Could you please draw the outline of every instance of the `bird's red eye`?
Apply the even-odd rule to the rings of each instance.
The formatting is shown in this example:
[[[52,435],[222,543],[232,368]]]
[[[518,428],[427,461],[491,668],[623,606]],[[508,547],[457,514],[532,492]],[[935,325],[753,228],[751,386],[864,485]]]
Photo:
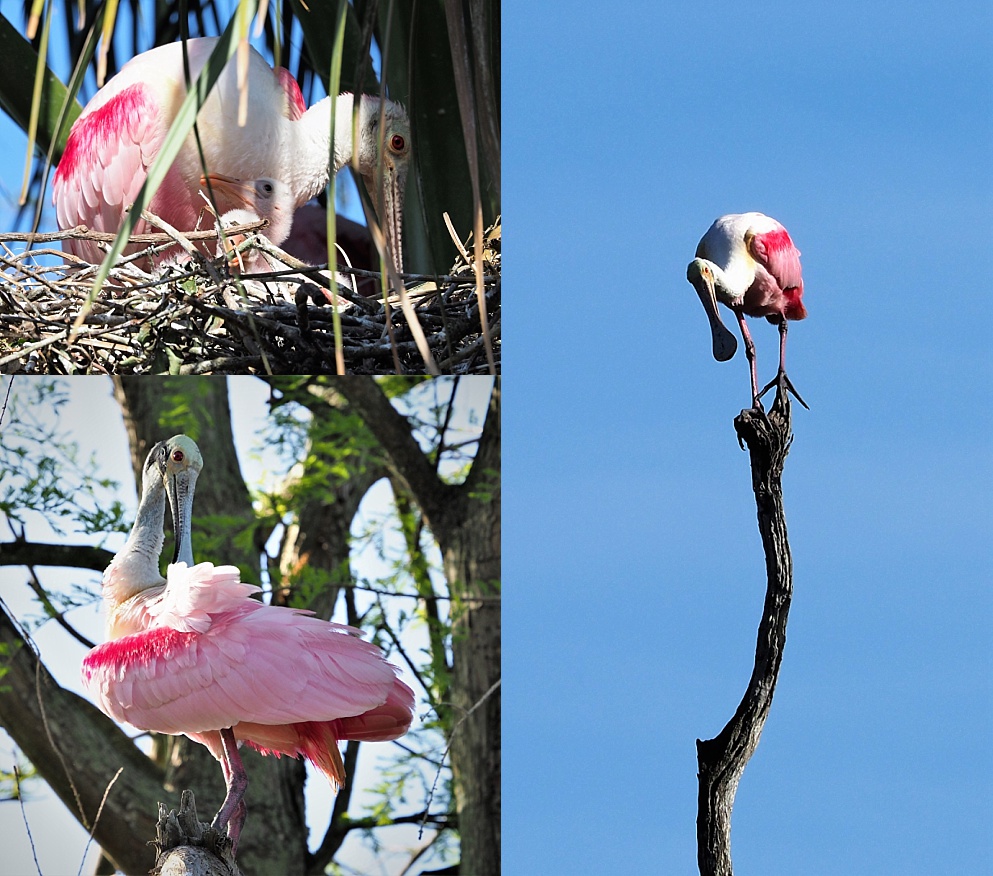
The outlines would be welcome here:
[[[184,452],[178,449],[173,451],[172,456],[173,461],[179,463],[183,461],[185,457]]]
[[[405,138],[399,134],[393,134],[390,140],[390,146],[392,150],[398,153],[404,151],[406,144]]]

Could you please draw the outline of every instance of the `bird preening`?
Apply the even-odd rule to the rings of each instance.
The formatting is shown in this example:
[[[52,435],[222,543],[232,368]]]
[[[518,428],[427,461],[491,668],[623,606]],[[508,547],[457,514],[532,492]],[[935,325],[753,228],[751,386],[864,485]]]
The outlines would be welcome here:
[[[124,548],[116,555],[103,576],[108,641],[89,652],[83,661],[82,678],[100,709],[115,720],[148,731],[187,736],[207,747],[222,766],[227,795],[211,826],[231,839],[235,852],[247,812],[244,796],[249,781],[237,748],[243,742],[265,754],[304,756],[337,788],[344,782],[344,767],[337,743],[342,740],[388,741],[406,734],[413,717],[414,695],[376,645],[363,640],[359,629],[317,618],[312,612],[265,604],[253,598],[261,588],[241,582],[237,567],[193,562],[191,527],[194,490],[204,463],[197,445],[184,434],[156,444],[145,459],[137,517]],[[159,571],[166,504],[171,508],[176,542],[174,559],[164,580]]]
[[[802,300],[803,288],[799,251],[785,228],[774,219],[758,212],[728,214],[717,219],[701,239],[694,259],[687,268],[687,277],[696,290],[709,319],[715,360],[724,361],[732,358],[737,348],[736,339],[721,321],[717,303],[722,302],[734,312],[741,332],[750,369],[752,405],[761,411],[761,398],[773,385],[790,392],[807,408],[785,372],[785,353],[788,321],[803,319],[808,314]],[[754,345],[744,316],[763,316],[779,326],[780,340],[779,368],[775,379],[759,391]]]
[[[272,69],[258,52],[251,48],[247,76],[247,113],[243,123],[238,114],[243,88],[239,85],[235,59],[229,60],[198,114],[199,146],[192,131],[147,208],[178,231],[193,231],[202,220],[205,176],[214,183],[208,189],[219,217],[233,210],[259,211],[250,189],[260,179],[276,180],[292,193],[292,209],[301,207],[323,190],[330,176],[351,162],[366,183],[383,229],[391,262],[402,272],[402,214],[410,151],[410,126],[405,110],[391,100],[342,93],[335,101],[334,139],[331,143],[331,97],[325,98],[307,109],[300,88],[287,69]],[[83,225],[95,231],[118,232],[170,130],[186,91],[182,42],[156,47],[133,58],[92,98],[74,123],[53,180],[53,201],[61,230]],[[186,41],[190,80],[196,79],[217,43],[216,38],[197,38]],[[91,263],[100,263],[102,252],[93,240],[65,240],[64,249]],[[277,245],[290,233],[290,223],[272,224],[265,234]],[[156,231],[141,219],[134,232]],[[242,188],[216,184],[224,179],[242,182]]]

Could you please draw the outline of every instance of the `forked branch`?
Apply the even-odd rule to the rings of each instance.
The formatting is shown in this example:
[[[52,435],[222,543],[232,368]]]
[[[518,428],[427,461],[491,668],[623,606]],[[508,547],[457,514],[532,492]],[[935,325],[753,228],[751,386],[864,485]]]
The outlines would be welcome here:
[[[698,818],[697,822],[698,864],[701,876],[731,876],[730,834],[732,809],[739,780],[757,745],[770,708],[785,645],[787,620],[792,594],[792,564],[784,513],[781,478],[785,460],[792,442],[790,403],[786,392],[780,390],[767,417],[755,409],[743,410],[734,423],[739,439],[749,450],[759,528],[766,560],[767,588],[763,615],[759,626],[754,668],[748,686],[735,714],[718,736],[710,740],[697,740],[699,776]]]

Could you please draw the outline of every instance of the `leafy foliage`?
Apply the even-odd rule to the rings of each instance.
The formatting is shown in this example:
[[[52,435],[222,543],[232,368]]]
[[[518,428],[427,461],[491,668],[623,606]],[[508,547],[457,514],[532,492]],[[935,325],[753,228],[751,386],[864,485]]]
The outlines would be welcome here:
[[[6,516],[10,524],[24,525],[30,515],[39,515],[56,534],[64,537],[71,526],[73,532],[88,535],[127,530],[129,525],[124,518],[124,505],[117,499],[107,499],[119,491],[120,485],[113,480],[99,476],[97,463],[93,456],[83,460],[77,443],[60,430],[58,417],[68,400],[66,384],[51,380],[32,380],[24,383],[24,391],[11,397],[0,446],[0,512]]]

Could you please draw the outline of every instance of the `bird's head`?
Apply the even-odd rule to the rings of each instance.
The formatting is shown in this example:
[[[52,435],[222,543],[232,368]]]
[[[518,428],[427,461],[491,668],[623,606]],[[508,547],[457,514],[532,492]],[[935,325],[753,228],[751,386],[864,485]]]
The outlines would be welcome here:
[[[290,187],[281,181],[269,178],[261,178],[251,182],[252,202],[257,213],[269,222],[265,235],[275,244],[281,243],[290,235],[295,207],[295,196]]]
[[[402,240],[402,220],[405,190],[411,153],[410,123],[406,111],[398,104],[389,100],[363,95],[359,104],[357,148],[353,148],[353,162],[369,190],[385,235],[389,253],[397,270],[403,271]]]
[[[720,317],[717,305],[716,289],[719,282],[714,264],[706,259],[697,257],[687,266],[687,279],[694,287],[707,314],[712,333],[713,349],[714,358],[719,361],[726,361],[733,357],[737,347],[737,342],[734,336],[724,325]]]
[[[216,201],[219,216],[227,225],[244,224],[260,219],[266,220],[268,224],[264,230],[264,235],[277,246],[288,238],[291,230],[296,200],[292,189],[282,181],[265,177],[253,180],[242,180],[216,173],[201,177],[201,186],[209,191]]]
[[[203,460],[196,443],[186,435],[177,435],[158,445],[163,448],[160,454],[160,467],[172,515],[175,538],[175,550],[173,562],[184,562],[189,566],[193,565],[191,534],[192,508],[196,481],[203,467]]]

